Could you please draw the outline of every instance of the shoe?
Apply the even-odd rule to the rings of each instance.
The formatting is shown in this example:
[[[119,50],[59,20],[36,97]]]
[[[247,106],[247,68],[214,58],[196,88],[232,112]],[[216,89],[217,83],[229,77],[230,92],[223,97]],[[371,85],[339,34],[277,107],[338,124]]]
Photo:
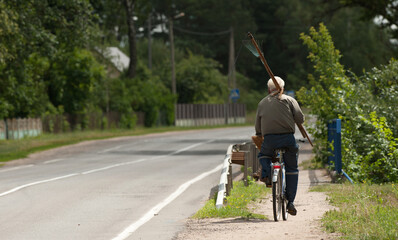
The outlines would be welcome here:
[[[258,172],[254,173],[253,174],[253,178],[256,180],[254,181],[258,181],[260,178],[260,173]]]
[[[266,185],[266,187],[271,188],[272,187],[272,183],[270,178],[266,177],[264,178],[260,178],[260,181],[265,183]]]
[[[295,216],[297,213],[297,211],[293,203],[294,202],[288,202],[287,207],[287,212],[291,215]]]

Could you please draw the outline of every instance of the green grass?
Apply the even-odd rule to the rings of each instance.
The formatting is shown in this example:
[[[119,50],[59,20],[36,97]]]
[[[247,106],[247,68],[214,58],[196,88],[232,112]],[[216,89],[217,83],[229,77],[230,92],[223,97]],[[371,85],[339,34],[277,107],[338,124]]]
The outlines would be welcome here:
[[[361,184],[344,184],[340,185],[322,185],[316,187],[312,190],[326,192],[332,205],[338,207],[338,210],[329,211],[322,217],[322,222],[327,231],[342,233],[342,239],[398,239],[398,186],[394,184],[377,185]]]
[[[133,130],[120,129],[91,131],[80,131],[58,134],[44,134],[37,137],[31,137],[18,140],[0,140],[0,163],[27,157],[29,154],[58,147],[77,143],[88,140],[95,140],[126,136],[132,136],[166,132],[171,131],[179,131],[201,129],[206,129],[241,126],[246,126],[241,124],[235,125],[206,126],[200,127],[167,127],[145,128],[137,128]],[[1,167],[4,164],[0,164]]]
[[[319,162],[315,161],[315,160],[313,157],[312,159],[304,161],[298,166],[302,167],[305,170],[309,170],[322,169],[324,168],[323,164]]]
[[[243,181],[234,182],[234,187],[231,191],[231,195],[227,197],[227,203],[223,208],[217,209],[215,205],[217,193],[215,197],[207,201],[204,207],[197,212],[193,217],[198,219],[207,218],[221,218],[238,217],[247,218],[264,219],[268,219],[264,215],[252,213],[248,207],[249,203],[253,203],[258,199],[266,196],[270,191],[270,190],[266,188],[264,184],[258,184],[252,181],[249,181],[249,186],[245,187]]]

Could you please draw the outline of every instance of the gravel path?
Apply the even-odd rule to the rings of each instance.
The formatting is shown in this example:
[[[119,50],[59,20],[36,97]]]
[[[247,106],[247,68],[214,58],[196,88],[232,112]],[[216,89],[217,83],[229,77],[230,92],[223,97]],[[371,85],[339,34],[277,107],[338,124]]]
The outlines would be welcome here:
[[[330,182],[330,178],[325,170],[306,170],[300,169],[298,192],[295,203],[298,212],[296,216],[289,216],[287,221],[274,222],[272,214],[272,203],[269,195],[266,199],[262,199],[254,206],[255,212],[268,216],[269,220],[249,220],[238,218],[216,219],[187,219],[186,228],[175,237],[176,240],[219,239],[237,240],[246,239],[254,240],[259,239],[326,239],[335,239],[336,235],[327,233],[323,231],[319,220],[326,211],[334,208],[328,204],[327,197],[324,193],[309,191],[310,187],[320,184]],[[299,162],[311,159],[313,156],[311,152],[311,147],[308,143],[300,144],[300,151]]]

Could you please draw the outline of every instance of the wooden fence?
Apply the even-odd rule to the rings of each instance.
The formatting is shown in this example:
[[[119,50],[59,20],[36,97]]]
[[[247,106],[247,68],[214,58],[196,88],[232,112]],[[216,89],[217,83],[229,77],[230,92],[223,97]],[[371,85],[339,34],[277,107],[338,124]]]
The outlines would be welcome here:
[[[30,136],[36,136],[42,134],[43,132],[52,133],[56,133],[69,132],[73,130],[88,129],[92,130],[116,128],[120,127],[121,113],[111,112],[107,114],[97,113],[91,113],[84,115],[70,115],[66,114],[62,115],[48,115],[41,119],[37,118],[12,119],[0,120],[0,140],[9,139],[19,139]],[[144,113],[136,112],[136,125],[144,125]]]
[[[33,119],[34,118],[27,118],[25,119],[8,119],[0,121],[0,139],[18,139],[23,138],[29,136],[36,136],[41,134],[42,132],[42,124],[41,119],[37,118]]]
[[[215,125],[230,124],[241,123],[245,123],[246,119],[246,109],[245,104],[232,103],[230,104],[177,104],[176,109],[175,120],[176,126],[192,126]]]
[[[118,128],[121,120],[121,113],[111,112],[107,114],[99,113],[92,113],[84,115],[50,115],[43,118],[13,119],[0,120],[0,139],[18,139],[29,136],[36,136],[46,132],[56,133],[67,132],[78,129],[101,129]],[[175,120],[176,126],[192,126],[217,125],[241,123],[245,123],[246,119],[246,108],[244,104],[233,103],[229,104],[176,104]],[[137,120],[136,125],[143,125],[145,117],[143,113],[136,112]]]

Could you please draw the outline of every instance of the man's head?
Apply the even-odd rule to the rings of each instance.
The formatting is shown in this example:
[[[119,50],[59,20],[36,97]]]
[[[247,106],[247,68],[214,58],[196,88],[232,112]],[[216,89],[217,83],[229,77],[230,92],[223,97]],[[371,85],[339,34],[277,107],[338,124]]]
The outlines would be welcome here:
[[[267,84],[269,93],[270,93],[277,90],[277,89],[271,77],[270,79],[269,79]],[[284,88],[285,83],[283,79],[277,76],[275,76],[275,78],[282,89]]]

